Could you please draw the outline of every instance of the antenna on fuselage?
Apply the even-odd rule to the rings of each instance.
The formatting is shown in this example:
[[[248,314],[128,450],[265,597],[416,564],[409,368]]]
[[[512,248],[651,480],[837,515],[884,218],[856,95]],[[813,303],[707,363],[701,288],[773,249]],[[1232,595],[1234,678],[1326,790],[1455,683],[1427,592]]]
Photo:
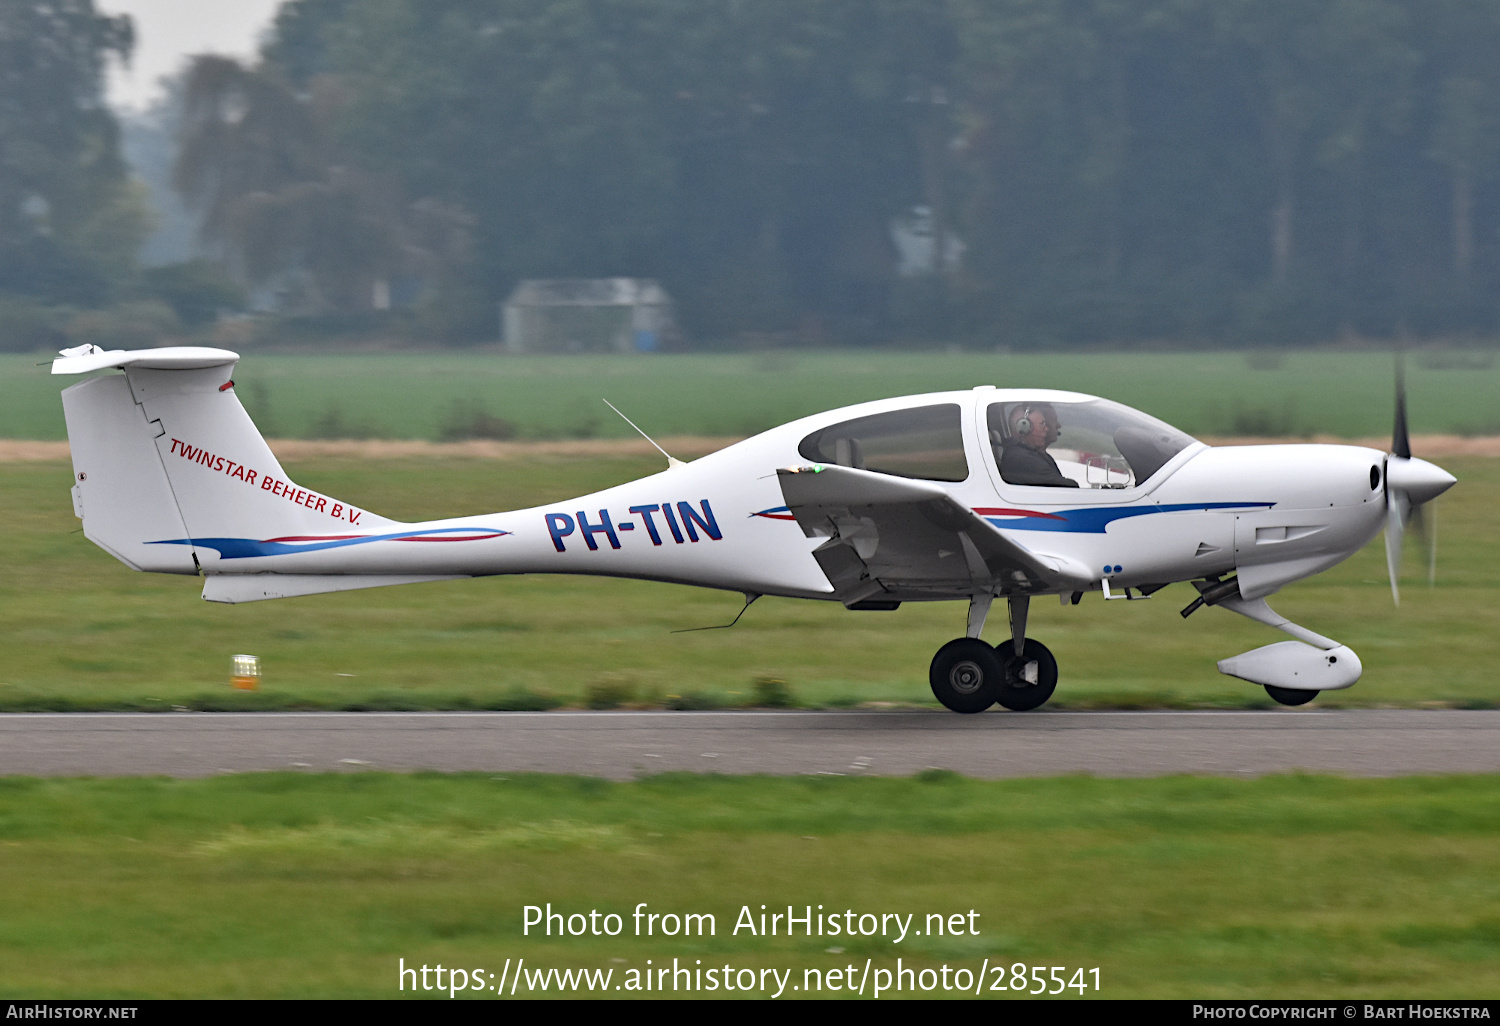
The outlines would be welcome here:
[[[762,595],[752,592],[744,592],[745,604],[732,621],[726,624],[674,630],[669,633],[684,633],[716,629],[725,629],[734,627],[749,608]]]
[[[606,405],[618,415],[666,458],[670,468],[686,465],[683,461],[677,459],[669,454],[637,425],[606,399],[602,399]]]

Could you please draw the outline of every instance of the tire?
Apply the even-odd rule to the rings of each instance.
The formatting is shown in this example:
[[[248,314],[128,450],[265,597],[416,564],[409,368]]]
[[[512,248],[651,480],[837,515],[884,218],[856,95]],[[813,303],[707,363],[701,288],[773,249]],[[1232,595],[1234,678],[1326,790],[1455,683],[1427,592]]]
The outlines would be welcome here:
[[[1002,685],[1004,670],[995,650],[978,639],[962,638],[948,642],[938,651],[931,664],[929,679],[934,696],[949,710],[965,714],[982,712],[995,703],[997,693]]]
[[[1054,656],[1047,647],[1035,639],[1027,638],[1024,643],[1022,656],[1015,656],[1012,641],[1007,640],[996,646],[996,654],[1004,669],[1003,682],[996,693],[996,701],[1002,706],[1013,711],[1029,711],[1046,703],[1054,693],[1058,677],[1058,667]],[[1023,675],[1027,664],[1034,661],[1037,665],[1035,684],[1028,682]]]
[[[1321,693],[1316,690],[1288,689],[1269,685],[1263,685],[1269,696],[1278,703],[1285,706],[1299,706],[1309,703]]]

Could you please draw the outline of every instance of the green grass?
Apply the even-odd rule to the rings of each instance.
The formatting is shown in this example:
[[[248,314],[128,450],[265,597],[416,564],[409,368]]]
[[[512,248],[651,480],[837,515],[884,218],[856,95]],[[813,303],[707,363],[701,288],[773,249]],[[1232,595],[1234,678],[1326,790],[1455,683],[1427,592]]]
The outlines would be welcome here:
[[[0,709],[341,708],[524,708],[605,700],[653,706],[751,705],[761,678],[786,680],[794,704],[827,707],[877,701],[932,706],[926,667],[939,644],[962,633],[965,609],[957,603],[909,604],[894,612],[848,612],[836,604],[763,598],[733,630],[672,634],[675,629],[725,623],[739,610],[739,596],[647,582],[544,576],[446,582],[233,606],[203,603],[198,579],[133,573],[85,540],[71,512],[65,463],[0,464],[0,559],[7,584],[0,596],[6,643],[0,647]],[[1500,460],[1445,459],[1460,483],[1437,503],[1441,544],[1438,587],[1429,590],[1411,554],[1401,609],[1392,608],[1381,543],[1274,598],[1278,612],[1353,647],[1364,659],[1365,677],[1350,690],[1321,695],[1318,706],[1500,706],[1500,631],[1495,630],[1500,561],[1494,510],[1500,507]],[[1035,602],[1030,633],[1055,651],[1062,671],[1055,708],[1269,706],[1263,689],[1216,673],[1217,659],[1275,641],[1280,635],[1222,610],[1201,610],[1184,623],[1177,612],[1194,594],[1183,584],[1144,602],[1104,603],[1093,593],[1077,608]],[[541,504],[655,471],[653,459],[534,458],[497,461],[454,459],[385,461],[321,460],[291,465],[297,481],[396,518],[419,519]],[[227,686],[232,653],[259,654],[266,674],[260,692],[235,692]]]
[[[974,781],[939,772],[908,779],[660,777],[622,784],[559,776],[263,774],[197,781],[0,779],[0,874],[7,886],[0,926],[0,992],[9,997],[396,997],[397,962],[500,970],[506,959],[525,957],[531,967],[643,969],[646,959],[752,968],[828,969],[848,963],[979,969],[981,961],[1100,968],[1103,997],[1489,997],[1500,987],[1500,776],[1350,780],[1298,775],[1246,780],[1215,779]],[[978,936],[884,939],[732,935],[741,905],[910,914],[977,912]],[[522,906],[551,903],[557,911],[629,914],[642,901],[653,911],[713,913],[714,937],[665,939],[522,936]]]
[[[1030,355],[918,352],[824,352],[747,355],[631,357],[510,357],[487,352],[335,356],[247,355],[236,371],[239,395],[267,437],[347,437],[438,438],[456,421],[471,421],[479,411],[511,422],[521,437],[628,437],[632,431],[600,402],[608,398],[652,434],[748,435],[804,415],[860,401],[981,384],[1064,388],[1105,396],[1149,412],[1192,434],[1383,436],[1391,431],[1392,359],[1384,352],[1309,351],[1275,355],[1230,352]],[[1433,352],[1409,360],[1412,431],[1470,434],[1500,433],[1500,369],[1487,353]],[[0,355],[0,438],[60,439],[66,436],[57,392],[75,379],[51,378],[39,355]]]

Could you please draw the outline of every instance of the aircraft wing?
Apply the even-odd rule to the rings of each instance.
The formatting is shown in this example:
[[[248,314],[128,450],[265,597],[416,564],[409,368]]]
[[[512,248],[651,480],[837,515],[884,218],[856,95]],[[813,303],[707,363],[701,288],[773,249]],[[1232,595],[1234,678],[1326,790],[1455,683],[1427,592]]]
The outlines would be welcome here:
[[[1067,559],[1031,551],[1014,541],[936,484],[840,466],[779,469],[779,481],[786,504],[807,536],[827,538],[813,553],[841,601],[850,606],[918,598],[966,597],[975,593],[1018,594],[1090,587],[1086,571]]]

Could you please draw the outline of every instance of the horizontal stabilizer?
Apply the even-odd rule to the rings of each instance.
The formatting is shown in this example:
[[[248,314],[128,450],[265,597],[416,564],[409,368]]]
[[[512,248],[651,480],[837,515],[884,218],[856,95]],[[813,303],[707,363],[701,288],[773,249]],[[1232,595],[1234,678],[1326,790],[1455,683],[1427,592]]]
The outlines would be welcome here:
[[[202,597],[208,601],[232,604],[395,585],[464,578],[469,575],[420,576],[416,575],[305,575],[268,573],[264,574],[215,574],[206,577]]]
[[[110,368],[136,367],[160,370],[195,370],[235,364],[239,358],[238,354],[231,351],[205,347],[167,347],[144,350],[104,350],[92,344],[62,351],[61,355],[53,361],[51,373],[55,375],[80,374]]]

